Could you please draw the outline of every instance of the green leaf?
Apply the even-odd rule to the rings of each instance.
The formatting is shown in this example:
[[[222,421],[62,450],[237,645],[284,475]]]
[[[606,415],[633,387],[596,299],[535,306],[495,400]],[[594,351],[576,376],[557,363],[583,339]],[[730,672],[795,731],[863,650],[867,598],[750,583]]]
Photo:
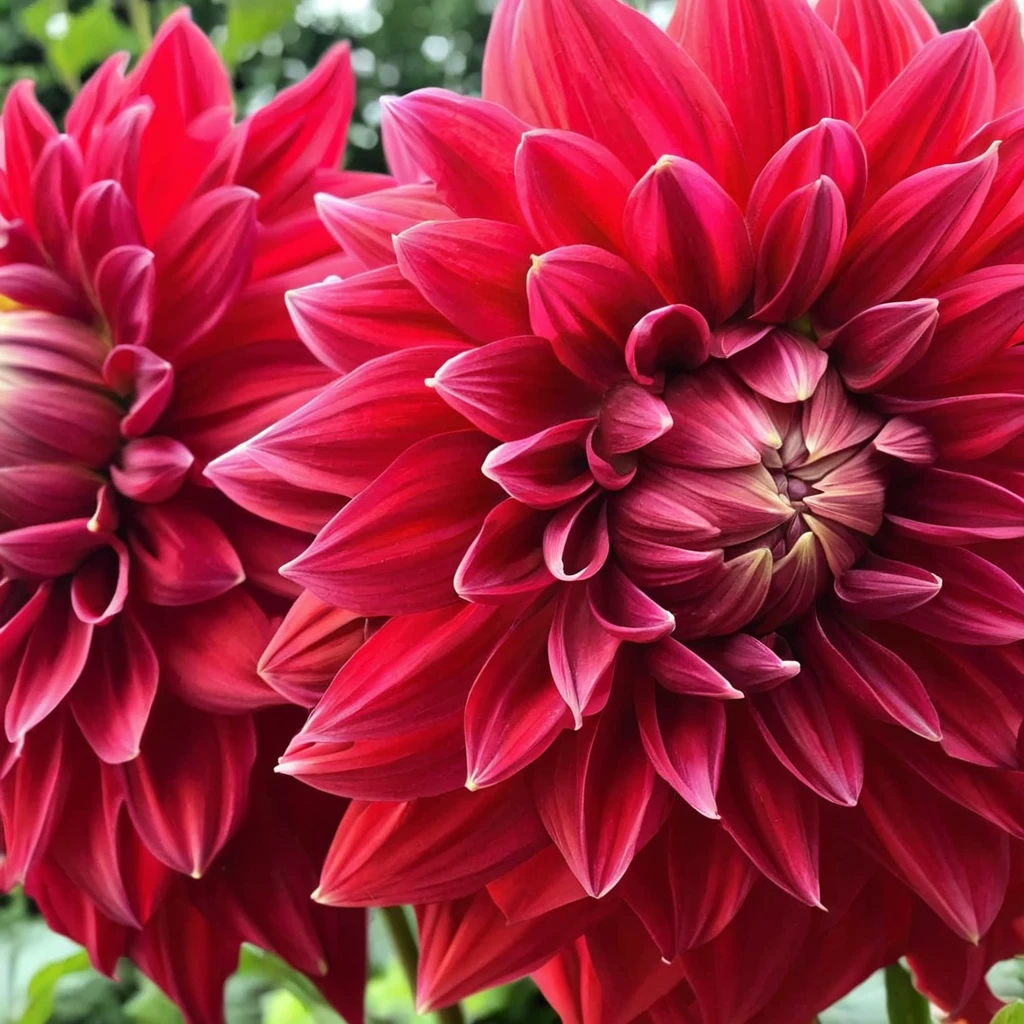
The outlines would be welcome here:
[[[295,5],[293,0],[230,0],[226,24],[226,37],[222,50],[222,56],[229,65],[233,65],[244,56],[246,50],[257,46],[269,35],[280,30],[292,20]]]
[[[58,981],[66,975],[89,970],[89,956],[84,950],[63,959],[49,964],[37,971],[30,981],[28,988],[29,1003],[18,1024],[46,1024],[53,1012],[54,1006],[55,989]]]
[[[909,972],[901,964],[893,964],[885,969],[886,1002],[890,1024],[929,1024],[931,1018],[927,1000],[915,989]]]
[[[1024,1002],[1018,1001],[1005,1007],[996,1014],[991,1023],[992,1024],[1024,1024]]]
[[[133,1024],[183,1024],[181,1015],[169,998],[152,982],[140,974],[139,978],[140,986],[139,991],[123,1007],[125,1015]]]
[[[291,993],[310,1013],[319,1024],[333,1024],[342,1020],[331,1008],[314,984],[303,974],[295,970],[277,956],[246,943],[242,947],[236,980],[240,978],[258,979],[265,984],[265,991],[283,989]]]
[[[0,1024],[17,1024],[31,1003],[30,986],[35,975],[46,966],[73,956],[80,952],[80,946],[50,931],[41,917],[5,920],[0,929]]]

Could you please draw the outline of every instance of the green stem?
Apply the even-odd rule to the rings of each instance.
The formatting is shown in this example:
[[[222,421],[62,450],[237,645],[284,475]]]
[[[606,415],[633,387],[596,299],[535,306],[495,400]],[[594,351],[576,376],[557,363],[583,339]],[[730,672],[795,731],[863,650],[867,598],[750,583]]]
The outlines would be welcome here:
[[[379,909],[411,991],[415,994],[418,957],[417,941],[410,926],[405,910],[401,907],[387,907]],[[439,1024],[465,1024],[464,1017],[460,1006],[457,1002],[453,1006],[441,1008],[435,1011],[434,1015]]]
[[[152,24],[148,0],[126,0],[127,10],[130,22],[143,50],[148,49],[152,42]]]

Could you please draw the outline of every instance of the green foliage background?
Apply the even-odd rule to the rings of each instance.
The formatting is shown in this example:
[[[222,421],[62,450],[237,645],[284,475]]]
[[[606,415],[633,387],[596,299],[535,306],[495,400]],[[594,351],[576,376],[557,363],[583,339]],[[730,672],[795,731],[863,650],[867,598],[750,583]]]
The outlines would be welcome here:
[[[384,170],[379,137],[380,96],[438,85],[469,93],[479,92],[483,44],[495,0],[193,0],[194,18],[220,49],[233,74],[240,113],[257,109],[283,87],[303,77],[334,40],[351,39],[359,93],[346,158],[348,166],[366,170]],[[85,952],[49,930],[23,896],[0,897],[0,1024],[181,1024],[181,1018],[163,994],[125,961],[115,982],[91,971]],[[177,0],[0,0],[0,96],[18,78],[34,79],[40,99],[56,118],[62,117],[72,96],[100,61],[118,49],[138,54],[151,30],[178,5]],[[310,983],[269,954],[246,947],[226,991],[227,1024],[343,1024]],[[877,974],[820,1017],[820,1024],[927,1024],[938,1013],[914,990],[910,974],[899,964]],[[371,917],[370,968],[366,1010],[371,1024],[418,1024],[408,986],[378,918]],[[554,1024],[555,1016],[528,981],[475,996],[462,1005],[467,1024]],[[963,25],[976,16],[982,0],[924,0],[943,30]],[[999,965],[989,977],[996,991],[1009,1001],[1024,997],[1024,961]],[[671,12],[672,0],[631,0],[663,24]],[[1024,1002],[1009,1004],[993,1024],[1024,1024]]]

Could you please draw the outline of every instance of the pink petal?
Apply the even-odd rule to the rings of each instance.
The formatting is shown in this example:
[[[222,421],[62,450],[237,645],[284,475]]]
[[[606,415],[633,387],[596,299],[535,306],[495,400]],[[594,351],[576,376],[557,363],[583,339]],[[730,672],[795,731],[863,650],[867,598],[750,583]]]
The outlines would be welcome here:
[[[800,662],[784,656],[790,653],[787,646],[783,641],[778,652],[768,645],[773,640],[769,636],[764,642],[744,633],[738,633],[728,637],[714,639],[692,645],[698,654],[745,694],[768,691],[800,673]]]
[[[742,351],[730,360],[730,367],[753,391],[776,402],[791,403],[806,401],[814,392],[828,365],[828,356],[815,343],[800,335],[784,329],[776,329],[755,345]]]
[[[73,272],[71,259],[72,239],[71,227],[73,211],[84,184],[84,169],[81,151],[74,139],[66,135],[57,135],[44,146],[33,174],[35,230],[43,247],[58,269],[67,274]]]
[[[598,490],[592,490],[559,509],[550,520],[545,530],[542,545],[546,565],[556,579],[567,582],[590,579],[600,570],[606,561],[610,550],[610,544],[607,520],[607,507],[602,493]]]
[[[395,239],[396,256],[403,275],[414,284],[431,305],[469,336],[480,341],[492,341],[503,337],[530,333],[526,303],[525,282],[532,245],[528,236],[519,228],[500,222],[467,218],[449,222],[423,224],[405,231]]]
[[[157,315],[155,292],[157,272],[152,251],[140,246],[122,246],[109,251],[98,264],[95,274],[95,288],[100,306],[109,325],[112,339],[116,347],[147,344]],[[164,317],[171,316],[166,309],[161,311]]]
[[[92,554],[78,567],[73,576],[70,595],[75,614],[84,622],[100,625],[105,625],[122,610],[128,594],[130,559],[125,545],[115,538],[111,538],[110,546],[101,548]]]
[[[835,594],[844,605],[863,617],[874,619],[890,618],[918,607],[935,597],[943,583],[938,577],[928,571],[906,563],[871,555],[856,568],[847,571],[835,580]]]
[[[491,443],[479,433],[466,431],[439,435],[415,444],[396,459],[385,472],[357,496],[330,521],[307,551],[284,567],[283,574],[334,605],[365,614],[398,614],[440,607],[454,599],[453,575],[489,510],[497,503],[500,490],[479,471]],[[453,488],[459,492],[459,502],[451,502]]]
[[[103,375],[106,382],[116,393],[130,401],[129,409],[121,421],[121,434],[130,439],[147,434],[167,408],[173,391],[174,371],[170,363],[146,349],[133,344],[123,344],[110,349],[103,366]]]
[[[154,503],[165,501],[174,495],[182,486],[193,463],[193,456],[183,444],[169,437],[151,436],[137,439],[122,447],[119,464],[110,467],[111,478],[120,493],[133,500]]]
[[[74,238],[81,270],[87,282],[94,285],[96,270],[103,257],[116,248],[123,246],[143,246],[142,236],[134,206],[124,189],[117,181],[105,180],[91,185],[83,191],[74,209]]]
[[[753,260],[748,233],[741,210],[715,180],[696,163],[677,157],[663,157],[639,182],[627,202],[624,225],[626,241],[633,259],[652,279],[668,302],[688,304],[699,310],[714,327],[734,313],[747,296],[753,273]]]
[[[606,632],[622,640],[637,643],[650,643],[670,634],[675,626],[675,620],[671,613],[657,603],[614,563],[610,563],[588,584],[588,596],[592,613]]]

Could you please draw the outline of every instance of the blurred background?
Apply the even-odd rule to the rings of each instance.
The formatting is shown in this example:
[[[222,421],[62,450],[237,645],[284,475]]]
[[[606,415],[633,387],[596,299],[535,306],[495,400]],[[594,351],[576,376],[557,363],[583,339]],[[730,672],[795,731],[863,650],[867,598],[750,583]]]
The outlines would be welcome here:
[[[478,94],[483,46],[495,0],[193,0],[194,18],[219,48],[234,77],[240,113],[248,113],[269,101],[278,90],[302,78],[334,40],[350,39],[359,95],[348,141],[347,165],[362,170],[384,170],[379,134],[380,96],[434,85]],[[128,963],[123,963],[116,982],[90,971],[86,954],[69,941],[49,931],[28,900],[16,893],[0,898],[0,1024],[182,1024],[172,1004]],[[158,24],[180,3],[171,0],[0,0],[0,98],[16,79],[32,78],[41,102],[60,120],[73,96],[98,63],[118,49],[138,54]],[[246,947],[225,994],[228,1024],[343,1024],[323,1002],[314,988],[275,958]],[[897,965],[875,976],[820,1018],[820,1024],[914,1024],[940,1018],[912,989],[906,970]],[[408,985],[378,921],[371,917],[367,1015],[371,1024],[413,1024],[430,1019],[415,1015]],[[467,1024],[555,1024],[555,1016],[529,982],[521,982],[468,999],[462,1007]],[[943,30],[965,25],[976,16],[983,0],[923,0]],[[991,981],[1003,998],[1024,997],[1024,965],[1017,961],[996,968]],[[674,0],[632,0],[660,24],[668,23]]]

